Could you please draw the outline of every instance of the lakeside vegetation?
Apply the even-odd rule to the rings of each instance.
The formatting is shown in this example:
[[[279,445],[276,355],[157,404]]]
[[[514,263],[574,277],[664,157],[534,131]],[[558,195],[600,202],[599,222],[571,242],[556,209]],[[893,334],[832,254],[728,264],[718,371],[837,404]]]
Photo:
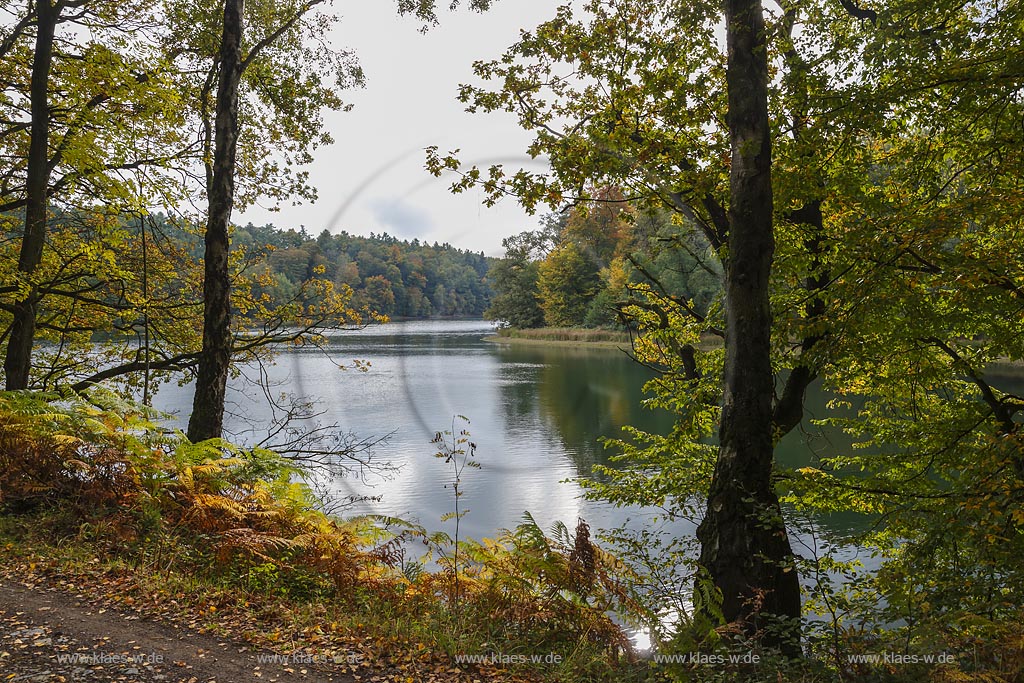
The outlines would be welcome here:
[[[397,519],[375,516],[342,519],[325,515],[294,463],[267,450],[239,448],[223,441],[195,444],[160,425],[159,416],[104,391],[81,398],[0,393],[0,543],[6,558],[1,577],[31,585],[86,591],[93,605],[156,617],[222,638],[242,640],[265,651],[338,660],[332,671],[397,681],[612,682],[658,683],[675,680],[828,683],[841,671],[857,680],[941,681],[1014,676],[1021,652],[1016,624],[986,621],[984,636],[963,638],[952,632],[930,632],[932,651],[950,655],[941,668],[922,661],[896,665],[874,656],[903,647],[899,632],[843,633],[839,646],[845,662],[839,670],[826,659],[788,660],[754,644],[704,643],[697,658],[687,642],[650,652],[635,652],[627,636],[627,627],[665,628],[663,604],[646,593],[671,565],[653,556],[638,564],[636,554],[651,550],[595,531],[581,520],[574,530],[559,524],[545,532],[531,519],[490,539],[460,539],[456,558],[454,537]],[[469,434],[446,432],[436,455],[466,457]],[[676,653],[682,660],[654,659]]]
[[[632,350],[635,343],[643,344],[639,339],[636,332],[611,328],[531,328],[521,329],[507,326],[495,328],[495,334],[485,338],[489,341],[520,343],[584,344],[590,347],[602,347]],[[693,344],[696,348],[707,351],[722,348],[722,339],[714,335],[706,335]],[[1007,373],[1012,372],[1011,368],[1020,367],[1021,364],[1002,363],[993,366],[996,371]]]
[[[632,343],[630,335],[627,331],[608,329],[564,328],[534,328],[522,329],[507,327],[500,327],[495,329],[495,337],[506,340],[550,341],[559,342],[576,342],[590,344],[602,343],[628,346]]]
[[[487,273],[494,299],[483,316],[522,331],[543,327],[558,328],[623,330],[631,324],[623,309],[634,295],[645,287],[655,285],[667,295],[690,301],[696,310],[706,313],[721,292],[720,268],[710,258],[710,245],[697,233],[674,222],[665,211],[646,211],[637,204],[626,202],[618,188],[606,187],[595,190],[595,205],[586,204],[545,216],[543,228],[504,238],[505,258],[495,261]]]
[[[323,514],[296,464],[266,449],[242,449],[220,440],[193,444],[180,433],[164,429],[147,410],[100,391],[81,398],[0,393],[0,543],[7,557],[4,575],[21,580],[42,572],[96,592],[96,597],[121,608],[137,602],[157,615],[175,611],[193,624],[223,636],[244,637],[266,647],[319,655],[358,655],[357,671],[427,680],[469,680],[486,674],[489,680],[629,680],[640,672],[623,629],[610,619],[613,612],[639,622],[643,608],[630,588],[628,568],[593,542],[583,521],[573,531],[560,524],[547,533],[528,518],[518,527],[483,540],[456,539],[398,519],[373,516],[342,520]],[[541,666],[456,665],[456,656],[527,652],[555,655]],[[464,435],[447,433],[448,444],[437,447],[441,456],[464,456]]]
[[[483,191],[487,203],[512,195],[529,209],[560,209],[562,222],[550,229],[506,240],[506,271],[496,280],[492,316],[520,327],[590,324],[594,310],[612,311],[637,332],[636,358],[657,373],[644,405],[666,410],[677,418],[671,433],[627,432],[609,442],[613,463],[584,484],[595,499],[653,508],[696,527],[696,538],[621,532],[623,558],[683,558],[673,571],[657,571],[656,592],[676,613],[688,615],[658,636],[659,648],[698,652],[719,640],[756,644],[832,667],[835,678],[857,680],[849,667],[852,649],[898,651],[909,658],[959,650],[973,641],[1003,662],[1020,661],[1019,645],[1004,638],[1024,604],[1023,517],[1012,512],[1024,499],[1024,396],[1003,384],[991,366],[997,359],[1023,359],[1021,138],[1013,130],[1022,110],[1016,4],[816,3],[772,7],[753,0],[713,3],[587,2],[583,9],[565,7],[496,57],[474,64],[478,82],[464,86],[459,97],[474,112],[512,112],[531,137],[527,151],[550,161],[546,170],[464,164],[457,153],[431,149],[427,166],[451,179],[454,192]],[[680,261],[675,274],[708,276],[710,298],[631,257],[633,244],[616,240],[651,218],[666,228],[652,253],[663,250]],[[876,522],[846,539],[870,553],[879,566],[869,572],[844,555],[835,539],[820,540],[815,519],[832,513],[864,514]],[[848,444],[828,443],[809,466],[787,467],[786,435],[804,433],[810,424],[841,428]],[[1019,664],[959,665],[922,674],[935,680],[1009,680],[1020,677]],[[595,215],[600,237],[631,246],[604,252],[588,234],[568,225]],[[819,386],[834,397],[822,412],[809,410],[808,395]],[[904,658],[876,679],[913,680]],[[618,280],[607,306],[593,303]],[[699,344],[708,335],[722,339],[721,346]]]

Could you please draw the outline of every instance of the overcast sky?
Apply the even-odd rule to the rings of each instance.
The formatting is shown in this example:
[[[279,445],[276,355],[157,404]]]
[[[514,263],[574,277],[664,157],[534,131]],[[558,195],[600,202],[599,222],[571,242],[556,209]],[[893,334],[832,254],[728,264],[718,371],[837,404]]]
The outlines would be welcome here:
[[[392,0],[366,0],[334,3],[342,18],[336,32],[336,45],[354,49],[366,73],[367,87],[343,94],[356,107],[348,113],[327,113],[324,122],[336,140],[334,145],[317,150],[309,172],[320,198],[315,204],[298,206],[282,205],[276,214],[257,207],[235,217],[236,222],[271,223],[283,228],[304,226],[314,236],[325,228],[334,233],[344,230],[354,234],[387,233],[405,239],[448,242],[456,246],[501,256],[501,238],[538,225],[511,198],[492,208],[482,207],[478,190],[454,196],[447,192],[453,178],[435,179],[424,170],[424,147],[437,144],[442,151],[460,148],[462,161],[484,164],[499,161],[538,168],[524,153],[530,137],[509,114],[467,114],[456,98],[459,83],[472,81],[472,61],[497,57],[518,38],[520,28],[532,29],[555,14],[556,0],[504,0],[483,15],[465,11],[442,14],[441,25],[424,34],[418,32],[420,23],[411,18],[398,18]]]

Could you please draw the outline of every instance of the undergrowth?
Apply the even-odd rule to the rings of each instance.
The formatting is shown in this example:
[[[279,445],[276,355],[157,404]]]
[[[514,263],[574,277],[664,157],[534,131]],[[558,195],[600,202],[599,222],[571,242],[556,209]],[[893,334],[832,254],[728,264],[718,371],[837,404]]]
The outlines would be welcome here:
[[[695,653],[721,658],[755,652],[756,645],[728,641],[729,624],[696,623],[658,637],[659,654],[682,657],[671,664],[639,658],[620,624],[658,626],[658,610],[641,587],[656,583],[639,562],[626,563],[592,540],[589,526],[581,519],[574,530],[560,524],[546,531],[531,518],[492,539],[457,540],[400,519],[370,516],[342,520],[325,515],[295,465],[269,450],[242,448],[219,439],[192,445],[181,433],[164,428],[156,414],[99,390],[86,397],[0,392],[0,541],[7,573],[45,571],[60,579],[103,574],[123,588],[111,600],[148,600],[151,609],[185,614],[209,629],[307,649],[336,637],[364,655],[367,662],[402,660],[417,672],[411,680],[465,680],[628,681],[930,681],[1016,681],[1024,665],[1024,646],[1017,624],[976,614],[919,621],[903,629],[855,629],[851,602],[843,627],[806,629],[810,658],[790,663],[759,651],[761,665],[706,665],[686,659]],[[909,651],[900,640],[910,627],[931,652],[954,652],[956,664],[943,667],[906,667],[852,662],[846,655]],[[490,668],[456,663],[459,655],[552,656],[548,661]],[[656,546],[643,542],[643,556],[658,555]]]
[[[272,599],[299,605],[329,604],[341,611],[352,628],[422,646],[437,656],[498,653],[556,654],[559,663],[540,667],[545,676],[560,680],[629,679],[635,658],[628,638],[610,614],[638,617],[641,607],[630,592],[627,567],[591,541],[589,529],[582,519],[574,532],[559,524],[546,534],[532,518],[492,539],[458,541],[458,564],[443,561],[453,555],[454,539],[400,519],[371,516],[342,520],[323,515],[297,467],[269,450],[241,448],[220,439],[192,444],[180,433],[161,428],[157,417],[110,394],[95,391],[89,397],[0,393],[0,512],[15,523],[3,525],[9,542],[61,548],[84,548],[102,563],[128,565],[140,576],[186,577],[205,592],[223,590],[248,602]]]
[[[581,328],[497,328],[496,332],[500,337],[558,341],[602,342],[630,343],[630,336],[628,332],[620,330]]]

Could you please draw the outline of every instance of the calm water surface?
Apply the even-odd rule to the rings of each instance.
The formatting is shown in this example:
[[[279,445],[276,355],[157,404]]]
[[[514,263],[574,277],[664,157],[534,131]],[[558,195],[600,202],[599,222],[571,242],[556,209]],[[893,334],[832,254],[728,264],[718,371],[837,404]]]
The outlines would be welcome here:
[[[285,392],[320,403],[320,423],[335,423],[363,438],[391,435],[376,451],[377,458],[391,461],[399,469],[390,477],[338,478],[332,483],[339,495],[380,495],[380,501],[363,503],[352,512],[371,512],[415,519],[430,528],[443,528],[439,517],[452,509],[451,473],[442,461],[431,456],[437,449],[430,442],[436,432],[451,429],[454,416],[467,416],[469,425],[456,420],[456,430],[466,427],[477,446],[478,469],[467,469],[463,476],[461,506],[471,511],[462,521],[464,532],[479,538],[516,525],[529,510],[545,529],[558,519],[572,527],[580,516],[596,527],[614,526],[641,513],[580,499],[580,486],[567,480],[588,475],[594,463],[607,463],[608,452],[598,441],[601,436],[616,436],[624,424],[661,432],[671,427],[670,415],[641,409],[642,385],[651,374],[618,350],[549,346],[512,346],[483,341],[494,330],[490,322],[473,320],[396,322],[348,333],[331,339],[328,358],[318,350],[290,350],[280,355],[275,366],[267,368],[276,395]],[[251,383],[242,378],[231,382],[226,430],[245,439],[249,429],[258,434],[271,416],[264,395]],[[191,387],[165,386],[156,396],[157,407],[178,415],[183,424],[191,407]],[[335,364],[348,364],[355,360],[369,362],[369,371],[339,370]]]
[[[397,322],[343,334],[331,340],[327,353],[314,349],[286,350],[267,371],[275,395],[287,393],[320,403],[320,423],[337,425],[364,438],[390,436],[376,451],[376,458],[392,462],[398,469],[389,477],[338,477],[329,484],[338,496],[369,495],[380,499],[359,504],[351,513],[377,513],[413,519],[430,528],[452,530],[452,523],[441,524],[440,517],[453,509],[450,471],[433,453],[432,436],[451,427],[454,415],[466,416],[480,469],[467,469],[462,479],[463,532],[475,537],[492,536],[500,529],[514,527],[528,510],[545,529],[558,519],[572,528],[580,516],[595,528],[650,524],[656,510],[617,509],[607,504],[583,500],[576,478],[589,476],[594,463],[608,463],[609,452],[598,442],[601,437],[618,435],[624,424],[663,434],[672,427],[669,414],[641,408],[643,383],[653,375],[618,349],[552,345],[504,345],[482,340],[494,332],[490,322],[469,320]],[[265,430],[271,414],[261,389],[244,379],[232,380],[226,429],[243,441]],[[796,429],[779,445],[778,458],[788,466],[800,466],[846,442],[841,434]],[[157,407],[186,416],[191,406],[191,387],[166,386],[157,396]],[[854,515],[834,515],[815,521],[822,532],[839,534],[863,527],[864,520]],[[808,414],[823,415],[827,396],[809,391]],[[368,372],[338,369],[335,364],[350,364],[354,359],[369,363]],[[810,539],[794,534],[796,552],[806,551]],[[690,534],[693,526],[678,521],[671,533]]]
[[[554,345],[505,345],[483,341],[494,329],[486,321],[413,321],[371,327],[332,338],[326,351],[303,349],[284,351],[266,372],[274,396],[288,395],[319,403],[319,423],[334,424],[363,438],[389,437],[374,453],[398,468],[389,477],[336,477],[327,484],[336,496],[379,496],[350,510],[349,514],[376,513],[412,519],[431,529],[454,530],[453,522],[442,523],[440,517],[453,509],[450,470],[437,457],[431,440],[437,432],[452,429],[454,415],[467,416],[469,425],[456,421],[455,429],[469,429],[481,468],[464,471],[462,533],[481,539],[517,525],[528,510],[544,529],[559,520],[571,528],[581,516],[594,528],[658,526],[671,535],[693,535],[692,524],[655,522],[655,509],[618,509],[603,503],[583,500],[577,478],[590,476],[594,463],[608,464],[608,452],[598,439],[618,435],[625,424],[664,434],[673,424],[669,414],[641,408],[642,386],[653,375],[620,350]],[[231,382],[226,430],[241,443],[265,435],[272,413],[262,389],[243,376]],[[850,443],[841,433],[810,427],[790,432],[777,449],[777,456],[786,466],[801,466]],[[791,539],[796,553],[810,556],[822,537],[835,538],[865,528],[866,519],[848,514],[814,519],[815,534],[793,533]],[[182,427],[191,407],[192,387],[164,386],[156,398],[157,407],[177,414]],[[813,386],[806,402],[808,417],[823,416],[828,396]],[[878,563],[859,547],[840,541],[839,559],[859,558],[869,569]],[[1024,382],[1019,373],[993,378],[999,386],[1024,394]],[[356,360],[370,364],[365,372],[337,368]],[[648,646],[644,633],[636,633],[638,646]],[[247,368],[245,375],[257,377],[256,368]]]

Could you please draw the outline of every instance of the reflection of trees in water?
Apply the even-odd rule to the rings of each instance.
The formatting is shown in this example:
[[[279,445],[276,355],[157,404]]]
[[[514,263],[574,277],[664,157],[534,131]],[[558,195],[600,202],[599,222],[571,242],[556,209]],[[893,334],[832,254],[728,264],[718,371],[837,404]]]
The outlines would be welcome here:
[[[784,467],[795,468],[808,466],[821,467],[823,459],[857,451],[861,454],[868,455],[880,452],[878,448],[856,449],[854,445],[861,437],[850,436],[837,426],[813,424],[812,420],[826,418],[853,418],[862,409],[866,401],[864,396],[840,396],[824,389],[819,380],[808,388],[804,421],[800,428],[787,435],[777,446],[775,452],[776,462]],[[854,542],[864,532],[875,527],[878,520],[876,516],[847,511],[815,515],[812,521],[822,538],[834,543]],[[986,380],[1002,391],[1019,395],[1024,394],[1024,367],[998,363],[987,369]],[[868,478],[872,473],[856,468],[850,468],[843,471],[844,476],[855,478]],[[850,403],[849,407],[837,408],[828,404],[838,398]],[[799,519],[800,515],[789,508],[786,512],[786,519]],[[796,547],[798,553],[805,549]]]
[[[647,371],[621,354],[612,351],[556,346],[502,346],[498,347],[501,404],[506,431],[511,439],[532,440],[538,432],[558,442],[580,476],[589,476],[594,463],[606,464],[613,452],[605,450],[597,441],[600,436],[618,436],[621,425],[632,425],[649,432],[666,433],[672,427],[672,418],[666,413],[641,408],[643,382],[651,376]],[[816,382],[808,388],[805,419],[800,428],[792,432],[776,447],[775,459],[782,468],[819,467],[822,459],[852,451],[855,439],[835,426],[812,424],[815,419],[855,415],[863,400],[843,396],[854,404],[850,408],[829,407],[829,402],[838,397]],[[806,527],[814,527],[816,538],[838,544],[848,543],[878,522],[874,517],[850,512],[817,515],[802,521],[798,544],[811,541]],[[998,366],[989,370],[994,385],[1007,392],[1024,396],[1024,369],[1019,366]],[[802,517],[790,509],[785,516],[792,520]],[[853,471],[852,476],[868,476]],[[801,544],[797,552],[807,552]]]
[[[650,376],[648,372],[621,353],[610,351],[554,346],[509,347],[501,347],[501,393],[506,430],[514,438],[517,432],[540,429],[556,438],[580,475],[589,476],[594,463],[607,464],[612,452],[605,450],[598,440],[601,436],[619,436],[621,426],[632,425],[650,431],[667,431],[671,426],[671,416],[643,409],[640,404],[643,397],[642,386]]]
[[[540,365],[523,361],[507,361],[503,359],[499,366],[501,406],[506,431],[511,437],[515,438],[527,432],[535,431],[538,427],[536,386],[539,380]]]

